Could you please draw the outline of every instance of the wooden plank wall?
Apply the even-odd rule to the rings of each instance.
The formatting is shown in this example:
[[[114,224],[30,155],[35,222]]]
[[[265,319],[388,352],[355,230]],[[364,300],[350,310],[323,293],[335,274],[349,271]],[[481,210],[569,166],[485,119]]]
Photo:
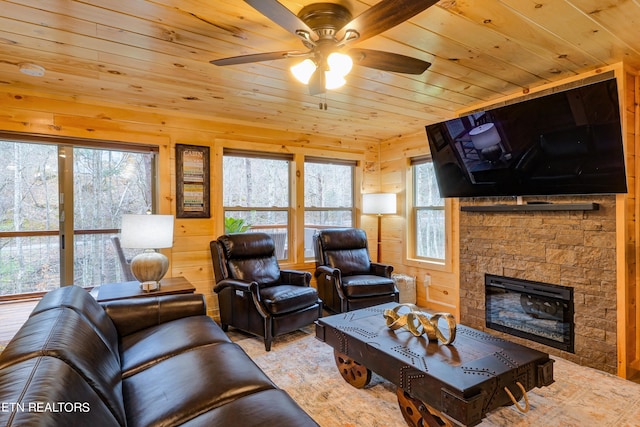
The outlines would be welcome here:
[[[0,130],[63,137],[87,138],[132,143],[159,145],[159,169],[160,213],[175,213],[175,143],[212,146],[212,174],[211,187],[212,217],[208,219],[176,219],[174,245],[170,250],[163,250],[171,262],[168,277],[183,276],[195,285],[198,292],[206,296],[209,314],[218,319],[217,300],[212,292],[213,278],[209,242],[223,232],[222,209],[213,204],[221,201],[221,177],[214,165],[222,163],[214,158],[214,153],[220,153],[223,145],[247,149],[253,147],[273,147],[273,151],[311,152],[315,155],[335,156],[357,160],[365,172],[357,171],[363,191],[373,191],[377,186],[378,171],[363,166],[378,164],[378,141],[350,140],[324,136],[319,132],[315,134],[303,134],[268,128],[253,124],[229,122],[223,123],[208,120],[205,115],[198,117],[185,115],[178,112],[159,112],[151,108],[132,110],[113,104],[96,105],[78,101],[73,98],[56,96],[35,92],[13,93],[6,85],[0,91],[0,101],[3,107],[0,117]],[[313,262],[300,262],[284,266],[314,271],[315,266]],[[302,224],[302,209],[296,209],[294,214],[298,223]],[[370,224],[365,220],[365,227],[370,229]]]
[[[416,277],[417,304],[436,310],[450,312],[459,318],[458,289],[458,266],[456,261],[448,265],[440,265],[421,262],[410,259],[408,255],[408,247],[412,237],[408,230],[410,226],[407,199],[411,184],[410,161],[412,157],[421,156],[429,153],[428,142],[424,128],[414,134],[400,137],[381,143],[381,164],[381,191],[397,194],[398,215],[382,217],[382,261],[392,264],[395,272]],[[447,200],[448,208],[451,213],[450,233],[447,239],[452,260],[458,260],[459,243],[457,222],[458,218],[457,200]]]

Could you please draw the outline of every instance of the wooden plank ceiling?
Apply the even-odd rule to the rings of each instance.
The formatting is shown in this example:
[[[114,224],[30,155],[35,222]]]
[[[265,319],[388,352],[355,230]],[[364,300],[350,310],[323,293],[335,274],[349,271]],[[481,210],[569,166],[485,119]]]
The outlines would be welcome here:
[[[355,66],[345,87],[320,96],[310,96],[303,85],[295,81],[287,69],[297,61],[293,59],[220,67],[210,64],[209,60],[245,54],[305,49],[300,40],[240,0],[20,0],[0,2],[0,86],[5,92],[46,93],[99,103],[117,103],[138,109],[149,108],[164,112],[181,112],[207,118],[260,125],[268,128],[373,141],[419,132],[426,124],[449,118],[461,108],[622,61],[640,70],[640,0],[443,0],[413,18],[385,32],[355,45],[359,47],[394,52],[432,62],[432,66],[422,75],[404,75]],[[374,0],[341,0],[355,16],[378,2]],[[32,77],[19,72],[20,63],[35,63],[47,69],[44,77]],[[307,0],[280,0],[294,14],[313,1]],[[327,102],[327,110],[318,109],[320,103]]]

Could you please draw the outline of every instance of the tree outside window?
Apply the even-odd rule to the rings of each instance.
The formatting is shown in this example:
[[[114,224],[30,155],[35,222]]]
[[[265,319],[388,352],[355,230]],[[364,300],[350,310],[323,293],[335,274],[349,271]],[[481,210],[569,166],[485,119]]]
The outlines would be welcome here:
[[[223,200],[225,220],[225,224],[241,224],[240,228],[228,229],[227,232],[264,232],[271,235],[276,246],[276,255],[279,260],[289,259],[288,249],[290,197],[290,159],[273,157],[268,154],[226,152],[223,158]]]
[[[354,171],[355,163],[339,161],[332,161],[328,159],[307,159],[304,166],[305,174],[304,180],[305,190],[305,233],[304,238],[305,258],[310,258],[314,256],[313,247],[313,237],[317,229],[331,227],[352,227],[354,223],[355,212],[354,207]]]
[[[413,186],[414,191],[413,210],[413,219],[416,231],[414,253],[416,258],[444,261],[446,256],[446,235],[445,206],[444,199],[440,197],[435,175],[433,164],[430,160],[420,159],[422,160],[412,162]]]

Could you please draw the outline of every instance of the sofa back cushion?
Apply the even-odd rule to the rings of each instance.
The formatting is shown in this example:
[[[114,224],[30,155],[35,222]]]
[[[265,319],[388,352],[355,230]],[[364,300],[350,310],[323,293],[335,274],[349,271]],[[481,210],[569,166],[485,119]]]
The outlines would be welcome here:
[[[47,293],[36,306],[30,316],[52,309],[63,307],[73,310],[86,320],[94,329],[104,341],[107,346],[114,349],[118,349],[118,333],[115,326],[105,311],[86,290],[78,286],[66,286],[52,292]]]

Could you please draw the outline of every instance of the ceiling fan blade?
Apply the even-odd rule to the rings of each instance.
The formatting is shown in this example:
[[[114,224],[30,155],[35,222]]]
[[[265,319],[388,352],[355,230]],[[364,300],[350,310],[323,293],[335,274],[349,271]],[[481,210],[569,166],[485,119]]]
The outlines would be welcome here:
[[[360,36],[356,38],[348,39],[347,42],[356,40],[361,41],[370,38],[387,30],[409,19],[438,2],[438,0],[382,0],[355,18],[336,33],[336,38],[341,41],[348,30],[356,31]]]
[[[399,54],[367,49],[359,49],[355,48],[349,50],[347,53],[353,60],[355,64],[384,71],[418,75],[423,73],[431,64],[429,62]]]
[[[291,55],[296,55],[300,54],[299,52],[283,51],[273,52],[255,54],[251,54],[238,56],[219,59],[210,61],[213,65],[223,66],[259,62],[268,61],[288,58],[290,54]]]
[[[316,40],[319,38],[316,32],[312,29],[292,12],[276,0],[243,0],[266,17],[291,33],[304,39],[306,38],[300,35],[300,31],[307,33],[312,40]]]

